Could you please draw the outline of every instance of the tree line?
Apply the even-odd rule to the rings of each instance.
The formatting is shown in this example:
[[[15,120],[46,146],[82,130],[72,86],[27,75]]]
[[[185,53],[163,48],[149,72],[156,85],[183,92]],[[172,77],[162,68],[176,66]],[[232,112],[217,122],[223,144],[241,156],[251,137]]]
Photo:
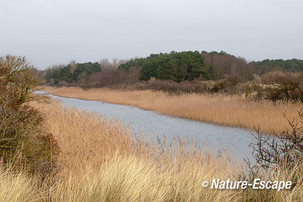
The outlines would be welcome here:
[[[274,73],[275,77],[283,78],[285,79],[273,79],[277,83],[284,81],[291,81],[288,79],[294,77],[301,78],[299,72],[296,76],[290,73],[303,71],[303,61],[295,59],[289,60],[266,60],[248,63],[244,58],[236,57],[223,51],[219,52],[205,52],[192,51],[174,52],[153,54],[145,58],[136,58],[128,60],[119,60],[115,59],[111,61],[104,59],[99,62],[77,63],[73,61],[66,65],[55,65],[47,69],[42,72],[47,85],[62,86],[79,86],[84,88],[105,87],[117,87],[122,88],[130,85],[137,89],[150,89],[189,92],[226,92],[233,93],[239,91],[236,87],[239,83],[247,83],[248,87],[246,86],[243,91],[250,91],[249,82],[255,83],[259,80],[269,85],[267,81],[269,73],[278,71],[281,73]],[[301,84],[300,80],[296,83],[292,85],[292,89],[297,89]],[[284,97],[286,96],[276,95],[273,97]],[[292,97],[287,93],[287,97]]]

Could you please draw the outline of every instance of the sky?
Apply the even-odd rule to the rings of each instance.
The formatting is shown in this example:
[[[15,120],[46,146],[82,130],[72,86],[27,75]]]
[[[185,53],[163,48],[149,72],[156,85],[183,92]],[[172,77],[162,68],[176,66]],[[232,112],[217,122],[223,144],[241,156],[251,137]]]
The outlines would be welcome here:
[[[125,59],[137,57],[145,57],[153,53],[165,53],[173,51],[224,51],[233,55],[245,58],[249,61],[268,59],[303,59],[303,0],[297,0],[25,0],[0,0],[0,56],[9,54],[20,56],[26,56],[29,62],[39,69],[43,69],[56,64],[66,64],[73,60],[80,62],[95,62],[105,58],[111,58]]]

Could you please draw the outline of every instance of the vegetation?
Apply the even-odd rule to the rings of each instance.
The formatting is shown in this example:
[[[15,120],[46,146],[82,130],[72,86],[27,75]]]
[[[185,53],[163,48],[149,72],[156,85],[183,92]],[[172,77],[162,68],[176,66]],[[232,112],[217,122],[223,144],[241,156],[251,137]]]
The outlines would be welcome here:
[[[29,102],[37,99],[37,96],[33,96],[33,91],[35,91],[40,82],[36,71],[26,62],[25,58],[23,58],[12,56],[0,57],[0,131],[0,152],[1,162],[5,164],[13,164],[15,168],[21,169],[24,167],[32,173],[37,174],[44,178],[49,174],[53,172],[56,167],[55,162],[56,144],[52,137],[48,132],[43,130],[42,124],[43,120],[39,112],[28,105]]]
[[[245,95],[246,97],[258,99],[268,99],[273,101],[282,100],[297,100],[302,101],[302,85],[300,80],[302,77],[302,61],[294,59],[292,60],[265,60],[261,62],[254,62],[248,63],[245,59],[233,56],[224,52],[208,52],[204,51],[200,54],[198,51],[174,52],[168,53],[152,54],[148,57],[144,58],[139,58],[128,60],[115,60],[111,63],[106,59],[101,60],[100,63],[93,63],[77,64],[74,60],[68,65],[55,66],[44,71],[45,79],[47,85],[58,86],[78,86],[86,89],[91,88],[95,88],[106,87],[123,89],[128,88],[140,90],[148,89],[169,91],[171,93],[216,93]],[[270,79],[271,75],[275,78]]]
[[[44,196],[44,190],[40,188],[39,190],[38,186],[40,180],[35,177],[31,176],[30,178],[27,173],[23,171],[20,171],[16,173],[14,169],[10,167],[5,167],[1,166],[0,169],[0,201],[2,202],[13,201],[39,201],[43,200]]]
[[[136,59],[120,65],[119,68],[123,68],[127,70],[131,67],[142,67],[142,72],[140,78],[143,80],[148,80],[152,77],[163,80],[171,80],[177,82],[188,80],[193,80],[194,78],[201,77],[208,79],[211,77],[204,67],[204,59],[202,55],[198,51],[194,52],[189,51],[187,52],[182,52],[178,53],[176,52],[172,52],[169,54],[152,54],[148,57],[143,59]]]
[[[15,185],[13,189],[0,189],[0,193],[8,199],[13,196],[18,196],[18,200],[72,201],[147,201],[183,201],[187,200],[200,201],[300,201],[302,197],[302,167],[287,167],[272,169],[267,169],[262,173],[260,169],[258,174],[252,170],[247,175],[243,174],[243,170],[233,164],[225,156],[216,157],[197,147],[189,149],[188,144],[180,142],[179,146],[173,145],[160,145],[155,142],[147,144],[138,136],[131,135],[128,129],[116,120],[110,121],[97,114],[79,111],[74,108],[64,108],[58,103],[50,104],[34,104],[33,106],[41,112],[45,118],[45,125],[54,136],[62,151],[59,155],[58,160],[63,167],[55,178],[54,183],[51,187],[45,187],[35,188],[35,179],[20,174],[12,175],[8,172],[0,171],[0,178],[7,180],[0,181],[0,185],[8,187]],[[246,180],[250,183],[256,177],[266,180],[292,180],[294,184],[291,190],[283,190],[279,192],[275,190],[254,190],[250,189],[234,191],[230,190],[213,190],[209,188],[202,188],[200,183],[204,180],[223,179]]]
[[[287,101],[292,100],[299,101],[303,102],[303,73],[291,73],[273,72],[269,72],[262,77],[263,83],[268,85],[263,87],[263,88],[258,90],[259,95],[263,95],[261,96],[274,101],[281,100],[285,100]]]
[[[101,71],[100,65],[97,63],[90,63],[92,62],[84,63],[77,63],[73,61],[71,63],[65,66],[63,65],[56,65],[52,67],[47,69],[44,73],[45,75],[45,79],[48,84],[55,85],[63,86],[70,85],[77,82],[80,82],[86,79],[90,74]]]
[[[303,107],[298,113],[298,118],[291,120],[284,114],[285,119],[287,120],[289,124],[291,129],[283,130],[283,136],[279,137],[279,141],[275,140],[276,139],[270,140],[259,133],[254,137],[258,140],[254,145],[254,155],[260,168],[268,169],[270,168],[279,169],[277,168],[283,169],[287,168],[288,169],[293,169],[297,167],[301,169],[299,174],[303,176],[302,167],[300,163],[303,159],[303,125],[302,127],[303,119]],[[303,181],[299,182],[302,183]],[[303,180],[303,178],[300,179]]]
[[[85,90],[78,88],[43,88],[50,93],[59,96],[77,98],[88,100],[98,100],[106,102],[129,105],[136,106],[143,109],[152,110],[163,114],[211,123],[222,125],[246,128],[253,130],[257,130],[259,126],[262,133],[281,135],[283,130],[288,127],[288,123],[282,116],[282,112],[287,112],[287,115],[291,118],[295,118],[297,110],[303,107],[302,103],[282,102],[281,101],[274,104],[270,101],[263,100],[261,101],[248,100],[242,97],[233,95],[226,95],[196,94],[192,93],[188,94],[172,95],[166,92],[160,92],[148,90],[136,90],[104,89],[106,88]],[[275,120],[271,118],[275,116]]]
[[[266,67],[274,68],[277,70],[295,71],[303,71],[303,60],[294,59],[288,60],[276,59],[278,60],[272,60],[266,59],[266,60],[255,62],[252,63],[254,64],[261,67],[261,66]]]
[[[42,99],[32,93],[39,83],[37,72],[22,58],[8,56],[0,58],[0,157],[0,200],[5,201],[301,201],[303,197],[303,179],[301,162],[303,158],[302,147],[303,138],[302,129],[302,102],[283,102],[277,99],[276,103],[264,100],[255,101],[237,96],[202,94],[182,94],[178,95],[147,90],[143,91],[128,91],[108,89],[93,89],[85,91],[78,88],[47,89],[52,93],[85,99],[101,100],[137,106],[176,116],[206,121],[210,118],[215,122],[227,125],[236,123],[240,126],[255,127],[259,126],[261,130],[276,131],[281,135],[280,142],[270,141],[261,135],[256,135],[257,142],[253,147],[257,165],[248,164],[248,170],[237,165],[225,155],[216,156],[193,144],[181,140],[176,136],[175,143],[167,144],[163,141],[147,142],[145,137],[139,134],[133,134],[120,120],[107,120],[102,115],[78,110],[74,108],[63,108],[60,103],[54,101],[50,103],[30,102]],[[279,79],[271,81],[272,77],[265,74],[260,77],[255,75],[252,80],[244,85],[247,97],[255,93],[267,96],[266,88],[282,89],[286,96],[300,91],[302,74],[274,73]],[[263,180],[292,181],[291,190],[254,190],[250,187],[245,190],[219,190],[201,187],[201,182],[205,180],[221,179],[246,180],[250,183],[258,177]],[[205,85],[205,89],[212,90],[217,85],[217,93],[223,89],[227,92],[238,91],[239,84],[233,74],[222,77],[213,84],[198,80],[179,82],[180,86],[189,89],[188,82]],[[167,82],[162,85],[175,85],[175,81],[164,81],[151,79],[146,83],[153,86],[152,82]],[[111,73],[128,72],[124,75],[130,76],[129,70],[109,67]],[[279,115],[287,110],[286,119]],[[102,70],[100,76],[110,75]],[[75,61],[69,67],[75,70]],[[69,72],[74,75],[75,71]]]
[[[216,52],[210,52],[210,53],[203,51],[202,54],[205,59],[206,68],[207,68],[213,80],[220,80],[231,75],[235,75],[244,81],[247,81],[252,79],[253,74],[259,74],[260,70],[254,66],[250,64],[248,64],[246,60],[242,58],[238,58],[232,55],[226,53],[222,51],[220,53]]]

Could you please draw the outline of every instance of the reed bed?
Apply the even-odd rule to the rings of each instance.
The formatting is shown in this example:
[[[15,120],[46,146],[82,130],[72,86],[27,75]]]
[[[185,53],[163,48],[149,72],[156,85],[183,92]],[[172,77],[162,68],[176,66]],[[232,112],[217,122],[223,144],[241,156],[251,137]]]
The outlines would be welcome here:
[[[130,133],[129,129],[118,120],[107,120],[99,114],[80,111],[74,108],[64,108],[57,101],[50,104],[32,103],[35,108],[39,109],[45,118],[45,126],[58,142],[60,149],[59,158],[60,171],[53,180],[51,186],[38,186],[38,182],[21,172],[16,174],[12,171],[0,170],[0,196],[10,201],[284,201],[300,201],[303,197],[303,184],[298,184],[292,191],[245,190],[212,190],[208,188],[202,188],[201,183],[205,180],[220,179],[224,180],[229,179],[244,179],[243,169],[229,160],[227,156],[216,157],[200,148],[194,147],[189,149],[188,145],[179,140],[179,144],[171,146],[151,145],[152,143],[147,144],[140,136]],[[285,180],[302,177],[295,172],[302,172],[301,167],[295,170],[272,173],[267,173],[260,177],[267,179]],[[302,183],[302,178],[297,181]]]
[[[189,150],[188,145],[180,140],[177,147],[154,146],[145,142],[138,135],[132,134],[119,120],[107,120],[99,114],[80,111],[74,108],[63,108],[59,103],[34,105],[46,116],[46,126],[58,142],[61,152],[59,158],[59,164],[63,167],[50,194],[52,201],[181,201],[187,200],[198,201],[203,200],[207,201],[212,200],[217,201],[237,199],[240,193],[218,190],[209,190],[201,188],[201,181],[210,180],[215,177],[228,178],[235,176],[241,168],[234,169],[235,167],[225,156],[217,160],[211,154],[207,153],[202,154],[202,150],[196,147]]]
[[[254,101],[238,96],[217,95],[203,94],[190,94],[172,95],[166,92],[153,91],[149,90],[137,90],[135,91],[103,88],[97,89],[84,90],[80,88],[68,88],[64,87],[60,88],[45,87],[44,90],[54,95],[73,98],[77,98],[87,100],[95,100],[119,104],[129,105],[138,107],[142,109],[155,111],[162,114],[178,117],[201,121],[220,125],[238,127],[254,130],[258,129],[265,134],[281,135],[283,130],[289,128],[289,124],[283,115],[283,112],[291,120],[297,116],[297,111],[303,108],[303,103],[283,102],[278,102],[274,103],[266,100]]]

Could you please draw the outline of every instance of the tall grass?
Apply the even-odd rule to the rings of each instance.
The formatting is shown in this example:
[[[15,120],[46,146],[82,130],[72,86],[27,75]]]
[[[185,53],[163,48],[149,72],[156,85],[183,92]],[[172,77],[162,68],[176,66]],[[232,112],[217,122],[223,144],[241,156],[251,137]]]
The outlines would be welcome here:
[[[202,94],[191,94],[171,95],[165,92],[157,92],[149,90],[132,91],[128,91],[113,89],[104,89],[106,88],[97,89],[83,90],[79,88],[60,88],[58,89],[46,87],[45,90],[54,95],[84,99],[89,100],[98,100],[113,103],[136,106],[148,110],[152,110],[163,114],[216,124],[228,126],[240,127],[254,130],[259,129],[262,133],[280,135],[282,131],[289,127],[287,120],[283,117],[283,113],[286,112],[289,119],[296,117],[297,111],[303,107],[303,103],[282,102],[272,103],[274,102],[264,100],[260,101],[253,101],[237,96],[216,95]]]
[[[7,167],[5,168],[1,166],[0,169],[0,201],[6,202],[10,201],[14,202],[21,201],[39,201],[43,199],[43,194],[44,194],[43,190],[37,187],[38,181],[37,179],[28,176],[26,172],[20,171],[16,173],[14,171],[11,167]]]
[[[225,190],[213,190],[201,187],[201,183],[205,180],[220,179],[249,179],[241,173],[245,170],[237,166],[226,157],[216,158],[212,155],[195,147],[190,150],[186,148],[186,144],[179,144],[178,148],[168,147],[155,147],[145,143],[131,134],[129,130],[116,120],[110,121],[97,114],[82,112],[74,108],[67,109],[62,107],[58,104],[36,106],[45,114],[47,126],[58,141],[62,152],[59,158],[63,168],[50,194],[52,201],[208,201],[279,200],[299,200],[302,196],[302,184],[298,184],[292,191],[288,191],[246,190],[241,191]],[[264,173],[260,173],[258,177],[263,179],[288,180],[302,177],[296,173],[302,171],[301,167],[291,170]],[[297,181],[302,183],[302,178]],[[176,155],[171,155],[172,151]]]
[[[35,180],[27,177],[21,173],[17,174],[5,173],[6,171],[0,170],[0,186],[5,187],[0,192],[0,197],[4,195],[9,201],[126,201],[269,201],[294,200],[301,201],[303,191],[302,176],[297,173],[303,171],[301,167],[290,170],[262,173],[258,177],[263,179],[290,180],[297,178],[299,183],[291,191],[243,190],[212,190],[208,188],[204,188],[200,185],[204,180],[221,179],[248,179],[243,173],[243,169],[228,160],[225,156],[218,158],[196,147],[189,150],[186,144],[178,144],[176,148],[172,146],[162,147],[144,143],[141,139],[131,134],[127,127],[117,120],[107,120],[99,114],[85,112],[72,108],[63,108],[60,103],[53,102],[52,104],[41,104],[33,103],[32,105],[40,111],[45,118],[45,126],[58,142],[60,149],[58,160],[61,166],[60,173],[54,177],[52,185],[39,187],[35,185]],[[8,198],[15,196],[20,198]]]
[[[240,194],[235,192],[207,190],[202,188],[201,184],[203,180],[209,180],[216,177],[227,178],[237,174],[237,170],[225,158],[215,159],[210,154],[198,155],[202,151],[197,148],[191,151],[187,150],[185,145],[179,144],[175,150],[178,154],[172,154],[172,148],[154,147],[141,141],[141,139],[131,135],[129,130],[116,120],[109,121],[97,114],[85,112],[81,112],[74,108],[67,109],[61,107],[59,103],[50,105],[35,105],[46,116],[46,126],[52,133],[57,140],[61,151],[59,158],[59,162],[62,166],[61,172],[50,195],[54,201],[68,201],[72,200],[81,201],[160,201],[191,200],[195,201],[200,200],[227,200],[235,198]]]
[[[52,194],[53,198],[59,201],[64,201],[72,199],[76,201],[220,201],[224,200],[227,201],[239,198],[239,193],[224,191],[210,191],[201,187],[201,183],[203,179],[209,179],[215,176],[227,179],[229,171],[225,171],[217,165],[211,168],[211,164],[205,165],[195,162],[187,162],[183,167],[175,165],[160,169],[155,162],[151,160],[137,157],[133,155],[128,156],[124,156],[120,154],[116,154],[110,157],[107,161],[103,163],[98,171],[94,171],[89,167],[84,175],[70,175],[67,181],[58,184],[55,190]]]

